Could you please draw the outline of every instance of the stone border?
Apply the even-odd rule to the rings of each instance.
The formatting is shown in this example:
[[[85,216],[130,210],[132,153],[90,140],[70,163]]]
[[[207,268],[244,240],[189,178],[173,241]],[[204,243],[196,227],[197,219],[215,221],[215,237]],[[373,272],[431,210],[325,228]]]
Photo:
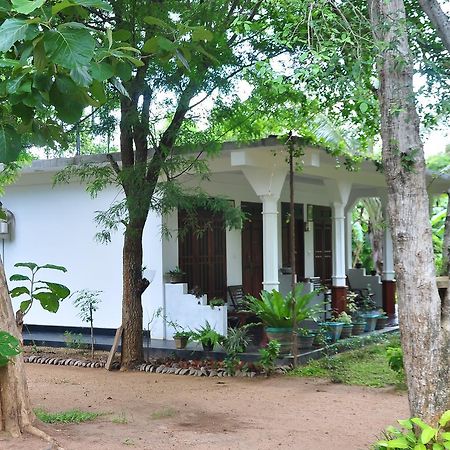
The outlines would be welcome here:
[[[178,363],[174,363],[170,365],[149,363],[144,363],[136,367],[136,371],[145,372],[166,374],[212,377],[227,377],[231,376],[252,378],[266,374],[252,371],[243,371],[237,370],[234,376],[227,374],[225,368],[211,369],[202,366],[201,368],[191,367],[186,368],[180,367]],[[34,355],[24,356],[24,362],[28,363],[54,365],[60,365],[89,368],[105,368],[105,362],[101,361],[86,361],[69,358],[50,357]],[[292,367],[289,365],[275,367],[274,374],[286,374]],[[120,369],[120,363],[116,361],[112,363],[112,368],[116,370]]]

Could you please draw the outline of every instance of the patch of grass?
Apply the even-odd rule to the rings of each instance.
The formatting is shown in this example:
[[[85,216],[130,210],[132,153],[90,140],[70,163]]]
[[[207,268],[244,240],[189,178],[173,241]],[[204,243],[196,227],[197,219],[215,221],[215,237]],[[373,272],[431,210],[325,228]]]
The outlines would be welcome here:
[[[177,412],[173,409],[171,408],[166,408],[159,410],[155,411],[151,414],[151,418],[152,420],[156,420],[173,417],[176,413]]]
[[[124,412],[123,412],[118,416],[116,416],[111,419],[111,422],[117,424],[127,424],[128,422],[128,420]]]
[[[34,411],[36,415],[42,422],[47,423],[80,423],[90,421],[95,419],[102,414],[99,413],[82,411],[76,409],[54,413],[47,412],[43,409],[35,409]]]
[[[374,387],[382,387],[394,385],[401,389],[404,385],[400,382],[395,372],[389,368],[386,355],[386,347],[399,345],[399,339],[398,335],[390,335],[380,342],[371,344],[365,347],[332,356],[327,356],[319,360],[315,360],[306,365],[293,370],[289,374],[293,376],[329,378],[332,382]]]

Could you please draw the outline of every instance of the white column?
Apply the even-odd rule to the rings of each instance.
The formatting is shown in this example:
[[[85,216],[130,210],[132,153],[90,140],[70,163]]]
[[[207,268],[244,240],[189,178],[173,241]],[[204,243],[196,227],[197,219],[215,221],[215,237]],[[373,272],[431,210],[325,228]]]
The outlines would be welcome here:
[[[346,269],[350,269],[353,265],[352,256],[352,210],[347,210],[347,214],[345,220],[345,253],[346,265]]]
[[[392,237],[390,229],[386,226],[384,231],[383,254],[383,268],[382,279],[384,280],[391,281],[395,279],[395,274],[393,258],[393,252]]]
[[[278,197],[270,194],[265,195],[260,195],[263,205],[263,281],[263,289],[270,291],[273,289],[279,290],[278,268]]]
[[[346,273],[345,264],[346,262],[345,257],[346,253],[345,238],[345,224],[344,205],[341,203],[332,203],[332,225],[333,253],[332,257],[333,265],[332,286],[346,286]]]

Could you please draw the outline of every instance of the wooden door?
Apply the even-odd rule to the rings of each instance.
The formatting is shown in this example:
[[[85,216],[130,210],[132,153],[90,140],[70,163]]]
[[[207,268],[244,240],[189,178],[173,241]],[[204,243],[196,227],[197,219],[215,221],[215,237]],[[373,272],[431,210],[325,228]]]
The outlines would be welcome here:
[[[258,203],[243,202],[241,205],[242,210],[246,213],[247,219],[244,223],[242,231],[242,281],[244,294],[250,294],[257,297],[262,289],[263,275],[263,234],[262,211],[262,204]]]
[[[185,272],[189,289],[208,294],[208,299],[215,297],[226,299],[226,234],[223,216],[206,210],[197,210],[196,214],[195,225],[183,230],[187,223],[192,223],[185,211],[180,210],[178,214],[179,229],[182,230],[179,239],[179,266]]]
[[[332,231],[331,208],[322,206],[314,206],[314,275],[320,278],[323,284],[331,286],[332,268]]]

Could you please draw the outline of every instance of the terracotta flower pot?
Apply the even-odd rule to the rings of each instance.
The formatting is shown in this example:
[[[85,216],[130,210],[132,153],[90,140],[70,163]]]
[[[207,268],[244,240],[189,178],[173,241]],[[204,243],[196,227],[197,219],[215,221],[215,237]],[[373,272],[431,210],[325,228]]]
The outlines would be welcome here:
[[[340,338],[343,339],[352,336],[352,332],[354,325],[352,324],[344,324],[341,333]]]

